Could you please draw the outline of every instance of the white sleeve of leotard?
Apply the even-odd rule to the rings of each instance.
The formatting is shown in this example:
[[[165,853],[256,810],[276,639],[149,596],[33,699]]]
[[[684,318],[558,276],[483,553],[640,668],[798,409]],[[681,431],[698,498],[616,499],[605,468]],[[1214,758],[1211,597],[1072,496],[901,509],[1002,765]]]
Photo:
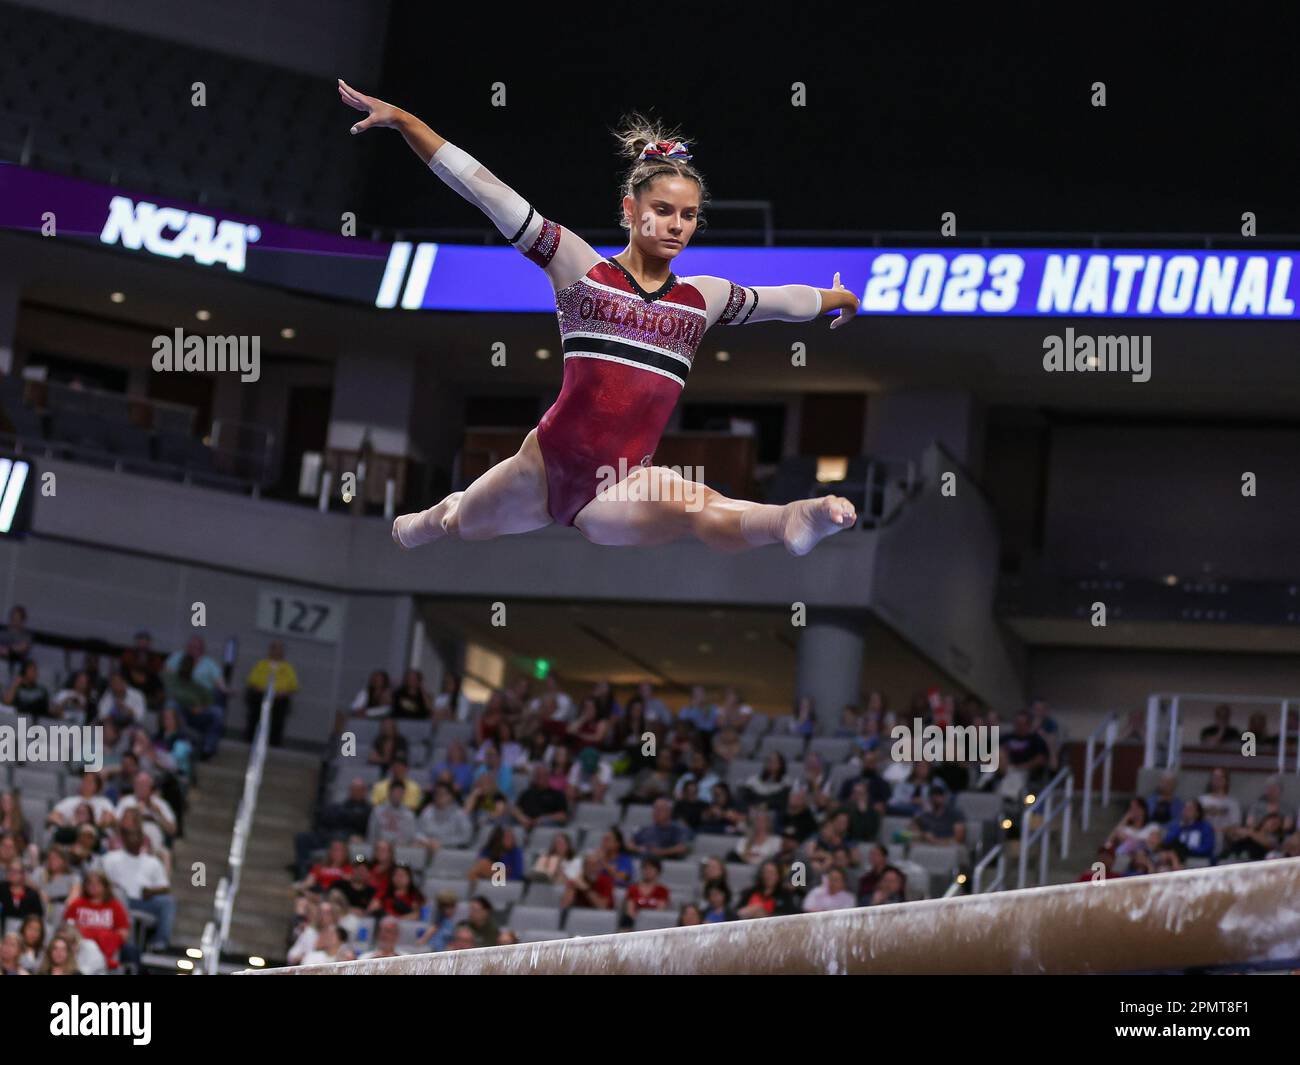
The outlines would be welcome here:
[[[811,286],[798,284],[779,286],[743,287],[721,278],[706,276],[699,276],[686,279],[705,296],[707,326],[748,324],[772,320],[800,322],[812,320],[821,313],[822,301],[820,290]]]
[[[587,273],[602,258],[582,238],[541,215],[532,205],[466,152],[446,141],[430,158],[430,169],[461,196],[481,209],[515,248],[544,269],[557,291],[571,285]]]

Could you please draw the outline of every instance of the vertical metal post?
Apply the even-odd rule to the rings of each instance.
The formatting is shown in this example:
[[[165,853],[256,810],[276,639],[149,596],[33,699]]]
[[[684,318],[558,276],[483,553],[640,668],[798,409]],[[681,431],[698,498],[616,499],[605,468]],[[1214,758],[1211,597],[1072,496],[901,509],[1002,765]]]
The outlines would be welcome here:
[[[1160,704],[1160,695],[1153,694],[1148,697],[1145,740],[1144,768],[1154,768],[1156,760],[1156,736],[1159,726]]]

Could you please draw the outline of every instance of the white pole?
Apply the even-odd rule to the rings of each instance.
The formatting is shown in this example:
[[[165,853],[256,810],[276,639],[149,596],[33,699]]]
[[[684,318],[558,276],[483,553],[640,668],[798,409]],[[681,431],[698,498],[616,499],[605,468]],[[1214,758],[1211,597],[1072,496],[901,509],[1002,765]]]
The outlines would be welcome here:
[[[394,478],[388,478],[385,483],[385,491],[384,514],[385,520],[392,521],[395,515],[395,495],[396,483]]]
[[[1171,700],[1169,715],[1168,746],[1165,769],[1173,769],[1177,763],[1177,747],[1179,731],[1179,716],[1180,696],[1176,695]]]
[[[1144,767],[1151,768],[1155,766],[1156,754],[1156,733],[1159,726],[1160,698],[1158,694],[1153,694],[1148,697],[1147,706],[1147,715],[1145,735],[1145,745]]]
[[[324,469],[321,474],[318,502],[318,510],[322,513],[328,512],[329,506],[329,494],[331,490],[332,482],[332,472]]]

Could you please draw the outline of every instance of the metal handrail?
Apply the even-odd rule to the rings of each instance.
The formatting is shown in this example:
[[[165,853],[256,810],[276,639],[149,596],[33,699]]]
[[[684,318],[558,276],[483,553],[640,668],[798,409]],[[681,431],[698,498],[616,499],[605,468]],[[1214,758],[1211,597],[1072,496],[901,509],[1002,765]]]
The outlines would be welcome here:
[[[1118,731],[1118,711],[1111,713],[1088,738],[1085,745],[1083,803],[1081,814],[1081,826],[1084,831],[1090,829],[1093,793],[1093,775],[1098,764],[1103,766],[1101,801],[1103,807],[1108,807],[1110,802],[1113,762],[1113,753]],[[1097,740],[1104,732],[1104,743],[1100,752],[1096,752]]]
[[[1034,844],[1041,839],[1040,854],[1039,886],[1047,881],[1051,824],[1061,817],[1061,859],[1068,855],[1070,836],[1070,821],[1073,802],[1073,777],[1068,768],[1062,768],[1043,791],[1034,796],[1034,802],[1026,804],[1021,816],[1021,824],[1018,881],[1018,888],[1028,887],[1028,864],[1030,852]],[[1042,814],[1039,826],[1031,831],[1031,820],[1035,812],[1043,808],[1047,811]],[[1056,804],[1056,789],[1064,783],[1064,803]]]
[[[274,698],[274,674],[268,677],[267,687],[260,708],[259,717],[244,778],[244,788],[234,825],[228,861],[230,874],[219,881],[214,900],[213,917],[205,926],[201,938],[202,962],[205,975],[217,975],[221,955],[227,943],[247,845],[255,812],[268,746],[271,708]]]

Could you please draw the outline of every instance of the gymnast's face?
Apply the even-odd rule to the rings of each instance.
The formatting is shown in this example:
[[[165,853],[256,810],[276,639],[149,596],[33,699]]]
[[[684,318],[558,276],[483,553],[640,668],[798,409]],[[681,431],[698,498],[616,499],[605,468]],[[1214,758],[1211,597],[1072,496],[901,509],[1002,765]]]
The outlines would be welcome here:
[[[671,260],[686,247],[697,228],[700,206],[700,188],[693,180],[676,176],[662,176],[657,178],[637,197],[624,197],[624,208],[630,228],[630,239],[646,256]]]

